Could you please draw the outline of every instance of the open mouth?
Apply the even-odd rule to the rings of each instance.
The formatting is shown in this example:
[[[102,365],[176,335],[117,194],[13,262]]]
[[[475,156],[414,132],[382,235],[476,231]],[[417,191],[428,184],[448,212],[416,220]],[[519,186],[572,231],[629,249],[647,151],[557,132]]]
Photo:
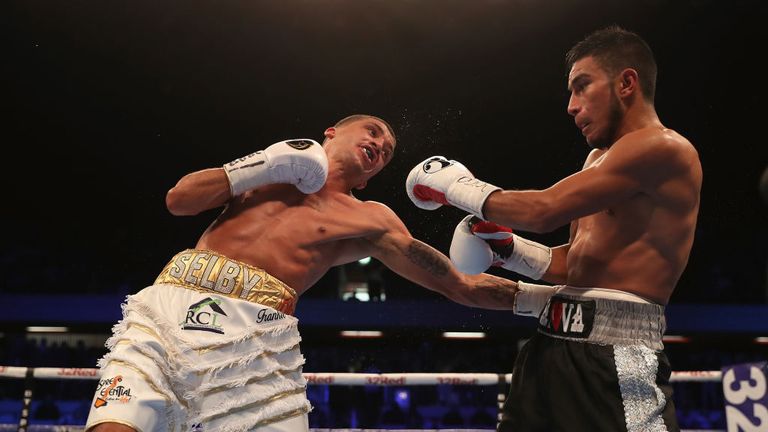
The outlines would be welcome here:
[[[368,146],[361,146],[362,152],[364,156],[364,158],[366,162],[369,167],[372,167],[375,163],[377,157],[377,153],[373,149]]]

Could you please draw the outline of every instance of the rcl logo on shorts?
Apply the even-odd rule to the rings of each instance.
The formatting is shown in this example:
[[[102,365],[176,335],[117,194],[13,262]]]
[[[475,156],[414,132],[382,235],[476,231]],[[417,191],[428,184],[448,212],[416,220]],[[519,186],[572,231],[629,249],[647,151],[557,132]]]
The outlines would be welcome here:
[[[539,329],[548,334],[564,336],[576,338],[587,338],[590,334],[593,327],[596,306],[594,301],[584,301],[562,298],[554,295],[544,309],[539,319]]]
[[[182,330],[206,331],[220,334],[224,334],[224,329],[220,322],[223,318],[227,316],[226,312],[221,307],[222,300],[214,297],[208,297],[191,305],[190,305],[186,313],[185,319],[180,324]]]

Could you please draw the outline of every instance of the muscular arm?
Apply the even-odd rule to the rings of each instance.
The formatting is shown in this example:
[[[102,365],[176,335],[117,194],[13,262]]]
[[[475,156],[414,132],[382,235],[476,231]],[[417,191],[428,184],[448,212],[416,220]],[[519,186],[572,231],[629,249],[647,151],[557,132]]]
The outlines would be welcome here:
[[[195,215],[207,210],[225,205],[231,197],[227,176],[222,168],[211,168],[188,174],[181,178],[176,185],[167,192],[166,199],[166,206],[173,215],[182,216]]]
[[[563,179],[545,190],[513,191],[500,191],[492,193],[484,204],[483,211],[487,219],[519,230],[537,232],[548,232],[584,216],[590,215],[647,189],[680,170],[680,160],[679,149],[664,139],[639,132],[627,135],[618,141],[606,152],[602,161]]]
[[[370,237],[365,240],[369,246],[370,255],[376,258],[400,275],[420,285],[444,295],[453,301],[467,306],[491,309],[512,309],[514,302],[514,295],[517,290],[517,283],[488,274],[483,274],[471,276],[462,274],[457,271],[446,256],[430,246],[413,238],[399,219],[392,213],[385,232]]]

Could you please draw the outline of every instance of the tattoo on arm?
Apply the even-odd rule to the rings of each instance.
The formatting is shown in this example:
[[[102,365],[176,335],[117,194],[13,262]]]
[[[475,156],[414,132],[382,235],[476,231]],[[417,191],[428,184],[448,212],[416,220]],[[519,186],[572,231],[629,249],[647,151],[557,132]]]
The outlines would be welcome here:
[[[450,265],[446,257],[440,254],[430,247],[418,241],[412,241],[405,252],[406,257],[415,264],[423,268],[432,274],[439,277],[445,276],[450,271]]]
[[[441,291],[455,301],[469,305],[499,309],[512,309],[514,303],[517,286],[515,282],[488,274],[484,274],[474,277],[469,287],[446,291]],[[438,277],[444,277],[450,273],[452,266],[448,258],[429,246],[415,239],[405,249],[404,254],[411,262]]]
[[[516,289],[515,283],[505,279],[491,277],[487,277],[475,284],[475,288],[476,292],[489,299],[497,306],[506,306],[511,308],[514,304]]]

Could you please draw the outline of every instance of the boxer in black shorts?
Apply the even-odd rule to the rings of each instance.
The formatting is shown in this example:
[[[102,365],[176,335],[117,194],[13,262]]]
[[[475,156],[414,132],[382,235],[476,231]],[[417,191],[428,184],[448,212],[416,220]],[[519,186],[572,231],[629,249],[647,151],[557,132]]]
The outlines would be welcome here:
[[[628,430],[659,431],[678,430],[669,378],[672,369],[662,349],[661,337],[664,331],[664,308],[635,295],[614,290],[556,287],[556,294],[552,296],[541,314],[538,331],[525,345],[519,354],[513,374],[511,390],[505,406],[500,431],[619,431]]]
[[[570,97],[567,110],[592,150],[587,157],[583,169],[542,190],[505,190],[477,179],[463,164],[436,155],[413,168],[405,184],[410,198],[420,208],[433,210],[447,203],[471,213],[457,225],[449,254],[457,269],[475,275],[495,264],[534,280],[542,280],[556,286],[518,282],[513,310],[518,314],[539,317],[540,328],[516,359],[511,390],[499,431],[657,431],[678,430],[668,380],[670,367],[663,353],[664,309],[687,263],[692,246],[700,201],[702,170],[697,151],[688,139],[661,124],[654,105],[657,68],[651,48],[637,35],[614,25],[594,32],[574,46],[566,56]],[[539,233],[548,232],[570,223],[570,238],[566,244],[551,248],[511,233],[512,229]],[[509,160],[502,168],[513,179],[519,161]]]

